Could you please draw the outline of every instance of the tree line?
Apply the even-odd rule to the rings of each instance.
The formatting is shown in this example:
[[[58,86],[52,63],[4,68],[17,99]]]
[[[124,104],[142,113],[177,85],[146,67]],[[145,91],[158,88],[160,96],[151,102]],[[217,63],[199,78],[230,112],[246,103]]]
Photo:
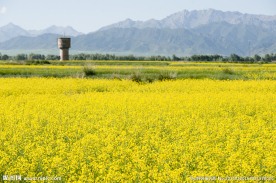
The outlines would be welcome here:
[[[276,54],[266,54],[262,56],[257,54],[253,56],[249,57],[250,56],[243,57],[236,54],[231,54],[230,56],[214,55],[196,55],[181,57],[175,56],[177,55],[167,56],[138,56],[130,55],[120,56],[113,54],[102,54],[98,53],[92,54],[88,54],[80,53],[82,54],[78,54],[70,55],[70,60],[107,60],[105,61],[112,60],[135,61],[208,61],[235,62],[249,62],[253,63],[258,62],[269,62],[276,61]],[[53,55],[33,54],[34,53],[28,54],[18,54],[14,56],[10,56],[6,54],[1,55],[3,54],[0,53],[0,60],[12,60],[16,61],[37,60],[58,60],[61,58],[57,55]]]

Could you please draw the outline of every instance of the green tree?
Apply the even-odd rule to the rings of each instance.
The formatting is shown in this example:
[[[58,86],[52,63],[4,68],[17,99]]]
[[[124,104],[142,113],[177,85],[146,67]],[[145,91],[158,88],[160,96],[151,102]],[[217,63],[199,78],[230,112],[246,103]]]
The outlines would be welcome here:
[[[257,54],[255,54],[254,57],[254,61],[260,61],[262,59],[261,56],[260,56]]]
[[[241,61],[242,60],[240,56],[235,54],[231,54],[229,60],[230,61],[235,61],[233,62]]]
[[[181,59],[178,57],[174,54],[173,53],[172,60],[175,61],[179,61]]]
[[[22,60],[27,60],[27,55],[23,54],[17,54],[14,58],[14,59],[19,61]]]
[[[268,54],[266,54],[263,58],[263,60],[267,62],[271,62],[272,60],[272,56]]]
[[[3,55],[2,55],[1,59],[4,60],[8,60],[9,58],[9,56],[5,54]]]

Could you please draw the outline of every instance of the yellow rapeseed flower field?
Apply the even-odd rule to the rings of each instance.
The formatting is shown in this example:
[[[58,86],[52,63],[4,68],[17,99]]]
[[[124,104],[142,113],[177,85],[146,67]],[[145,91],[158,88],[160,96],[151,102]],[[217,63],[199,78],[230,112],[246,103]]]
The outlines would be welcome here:
[[[20,175],[24,177],[61,177],[61,182],[191,182],[193,178],[205,176],[228,177],[274,177],[276,172],[276,80],[231,81],[197,80],[192,79],[171,81],[157,82],[150,84],[138,84],[128,80],[80,79],[66,78],[62,79],[46,78],[1,78],[0,85],[0,179],[5,175]]]

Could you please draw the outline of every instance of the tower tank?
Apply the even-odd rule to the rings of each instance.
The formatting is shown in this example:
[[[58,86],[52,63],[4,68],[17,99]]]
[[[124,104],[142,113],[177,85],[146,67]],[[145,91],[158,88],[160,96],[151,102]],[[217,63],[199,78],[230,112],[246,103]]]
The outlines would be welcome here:
[[[58,47],[60,50],[60,59],[61,61],[68,60],[69,60],[69,49],[71,46],[71,38],[67,37],[62,37],[58,38]]]

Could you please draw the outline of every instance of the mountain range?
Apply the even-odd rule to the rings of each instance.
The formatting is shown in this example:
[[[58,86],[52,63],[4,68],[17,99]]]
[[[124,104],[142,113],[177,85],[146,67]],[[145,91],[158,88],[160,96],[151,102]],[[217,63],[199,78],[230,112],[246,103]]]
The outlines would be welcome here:
[[[0,42],[3,42],[20,36],[33,37],[39,36],[45,34],[54,34],[63,35],[66,33],[67,36],[78,36],[84,34],[82,33],[77,31],[71,27],[69,26],[65,27],[57,26],[52,26],[47,28],[43,30],[26,30],[12,23],[10,23],[2,27],[0,27]]]
[[[44,30],[38,31],[29,31],[12,24],[0,28],[0,50],[42,50],[57,49],[56,39],[65,32],[67,36],[72,36],[72,46],[71,50],[82,51],[108,53],[134,54],[141,55],[170,55],[175,54],[179,55],[206,54],[212,54],[229,55],[233,53],[243,56],[257,54],[262,54],[276,52],[276,16],[245,14],[238,12],[225,12],[217,10],[210,9],[206,10],[182,11],[171,15],[161,20],[136,21],[129,19],[110,25],[101,28],[97,31],[86,34],[82,34],[71,27],[61,27],[53,26]]]

